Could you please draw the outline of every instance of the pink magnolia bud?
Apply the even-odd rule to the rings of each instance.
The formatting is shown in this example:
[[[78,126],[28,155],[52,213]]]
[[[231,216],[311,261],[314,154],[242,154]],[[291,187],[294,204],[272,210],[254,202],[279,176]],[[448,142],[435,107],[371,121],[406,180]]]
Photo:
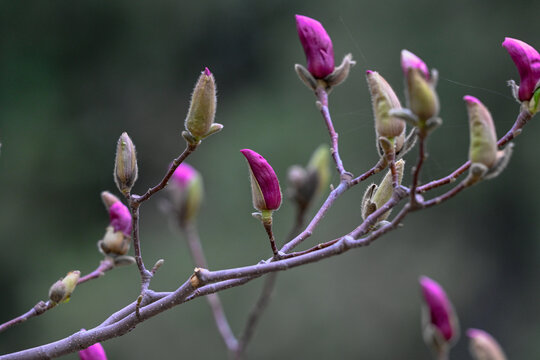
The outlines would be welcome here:
[[[476,329],[467,329],[467,335],[470,339],[469,344],[469,349],[472,356],[476,360],[506,360],[506,357],[502,349],[498,343],[491,335],[486,332],[482,330]]]
[[[198,212],[203,196],[203,187],[201,175],[192,167],[185,163],[181,163],[173,174],[171,183],[169,187],[173,208],[177,215],[180,226],[184,226],[188,222],[194,219]]]
[[[518,95],[520,101],[527,101],[531,99],[535,90],[540,87],[540,55],[538,51],[523,41],[507,37],[502,44],[506,49],[517,67],[520,77],[520,83]]]
[[[420,282],[422,293],[426,305],[424,330],[425,340],[429,345],[440,347],[450,343],[458,337],[459,330],[457,320],[451,303],[442,287],[435,281],[425,276],[421,276]]]
[[[401,53],[401,66],[405,76],[407,76],[409,69],[418,69],[424,76],[427,80],[430,77],[428,68],[424,61],[410,51],[403,49]]]
[[[240,152],[246,157],[249,166],[253,200],[253,206],[260,211],[268,211],[277,210],[281,204],[281,191],[278,179],[273,169],[262,156],[250,149],[244,149]]]
[[[320,22],[314,19],[300,15],[295,15],[298,34],[306,56],[308,71],[316,78],[323,79],[334,71],[334,55],[332,41]]]
[[[79,354],[80,360],[107,360],[107,357],[105,351],[103,347],[100,343],[96,343],[83,350],[79,351]]]
[[[408,106],[413,113],[418,116],[421,121],[425,121],[430,118],[438,116],[439,110],[439,102],[435,87],[436,80],[430,76],[428,68],[424,61],[412,53],[406,50],[402,50],[401,55],[401,64],[404,74],[407,86]]]
[[[122,202],[118,201],[111,205],[109,209],[110,226],[112,226],[115,232],[120,231],[126,235],[130,237],[132,225],[132,218],[129,209]]]

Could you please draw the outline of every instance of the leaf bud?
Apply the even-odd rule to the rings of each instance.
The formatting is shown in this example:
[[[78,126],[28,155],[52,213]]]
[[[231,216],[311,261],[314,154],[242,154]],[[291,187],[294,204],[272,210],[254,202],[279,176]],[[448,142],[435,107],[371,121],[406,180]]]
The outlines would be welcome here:
[[[138,170],[135,147],[132,141],[125,131],[120,137],[117,144],[114,173],[114,179],[119,190],[126,196],[129,194],[138,176]]]
[[[55,303],[59,303],[63,301],[68,301],[76,286],[80,277],[80,271],[70,271],[64,278],[59,280],[52,285],[49,291],[49,297],[51,301]]]

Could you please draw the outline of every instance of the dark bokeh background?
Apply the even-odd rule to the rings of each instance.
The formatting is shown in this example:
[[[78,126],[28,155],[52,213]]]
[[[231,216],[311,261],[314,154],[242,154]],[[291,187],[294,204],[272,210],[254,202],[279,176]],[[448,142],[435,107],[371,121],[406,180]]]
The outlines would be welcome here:
[[[292,71],[294,62],[305,62],[296,33],[293,15],[299,13],[320,19],[333,39],[337,59],[351,51],[358,63],[347,82],[332,93],[331,107],[345,165],[357,175],[376,162],[371,107],[363,72],[370,68],[382,73],[403,98],[399,51],[407,47],[440,71],[439,91],[445,125],[431,136],[423,181],[443,176],[467,159],[468,128],[462,95],[477,95],[492,111],[500,135],[512,125],[519,109],[504,82],[519,76],[501,43],[505,36],[517,37],[540,49],[538,34],[539,1],[306,1],[272,1],[182,1],[94,1],[3,1],[0,5],[0,233],[0,322],[22,313],[47,296],[49,285],[72,268],[89,273],[101,259],[94,244],[103,234],[108,219],[98,194],[103,190],[116,191],[111,174],[116,140],[126,130],[137,145],[140,175],[134,190],[140,193],[160,179],[170,161],[183,149],[182,128],[191,89],[200,71],[207,65],[216,76],[219,92],[217,121],[225,125],[223,132],[208,139],[189,160],[205,177],[206,199],[199,223],[207,258],[214,269],[253,264],[270,253],[262,226],[249,216],[252,211],[246,164],[238,150],[247,146],[267,156],[284,184],[287,167],[296,163],[305,164],[314,148],[329,139],[311,96]],[[537,184],[540,172],[537,162],[539,126],[535,118],[517,142],[513,161],[499,178],[475,187],[435,209],[410,215],[404,227],[368,247],[281,274],[275,294],[247,353],[254,359],[296,358],[315,359],[430,359],[422,340],[419,322],[420,302],[417,278],[424,273],[442,283],[455,304],[463,328],[483,328],[498,338],[512,360],[540,358],[540,253],[538,224],[540,195]],[[141,325],[130,334],[104,343],[110,359],[227,358],[206,303],[202,299],[180,306]],[[138,296],[138,272],[133,268],[120,268],[77,289],[71,302],[0,335],[0,354],[62,338],[83,327],[90,328]],[[186,279],[193,267],[182,240],[159,211],[157,198],[142,207],[142,242],[144,258],[149,266],[162,256],[166,261],[151,285],[156,290],[172,290]],[[350,231],[360,220],[360,201],[365,186],[359,186],[341,198],[305,247]],[[221,293],[233,329],[240,330],[261,286],[261,280]],[[275,227],[280,244],[292,223],[293,208],[286,202],[275,216]],[[462,338],[451,358],[467,358],[467,341]]]

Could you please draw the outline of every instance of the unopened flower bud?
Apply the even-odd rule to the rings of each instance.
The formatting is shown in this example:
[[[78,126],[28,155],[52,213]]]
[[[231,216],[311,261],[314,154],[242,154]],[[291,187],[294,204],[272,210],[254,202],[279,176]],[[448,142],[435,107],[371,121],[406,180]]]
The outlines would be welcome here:
[[[364,218],[368,216],[376,210],[382,207],[385,203],[389,201],[392,196],[394,190],[393,183],[393,176],[391,171],[389,170],[379,185],[379,186],[371,190],[372,196],[369,202],[365,199],[362,211],[364,215]],[[398,177],[398,185],[401,185],[404,169],[405,161],[401,159],[395,163],[395,167]],[[391,209],[380,216],[377,220],[377,222],[385,220],[391,214]]]
[[[325,144],[321,144],[315,151],[312,155],[306,169],[308,173],[316,173],[317,177],[317,187],[315,195],[321,194],[323,190],[327,188],[329,183],[330,177],[330,163],[331,159],[330,150],[329,146]]]
[[[295,15],[298,34],[306,56],[308,70],[312,76],[318,79],[323,79],[334,71],[334,55],[332,41],[321,23],[314,19],[300,15]]]
[[[402,50],[401,57],[401,64],[406,81],[409,107],[412,112],[418,117],[421,122],[425,122],[429,119],[437,116],[439,112],[439,103],[438,96],[435,90],[435,79],[429,76],[427,65],[422,60],[412,53],[406,50]]]
[[[114,174],[114,179],[119,190],[125,195],[129,194],[138,176],[138,170],[135,147],[132,141],[125,131],[120,137],[117,144]]]
[[[277,210],[281,204],[281,192],[278,179],[273,169],[269,164],[262,156],[250,149],[244,149],[240,152],[246,157],[250,170],[250,175],[253,204],[254,208],[262,212],[267,212]]]
[[[104,204],[107,210],[108,211],[113,204],[120,201],[118,197],[107,191],[103,191],[101,194],[101,197]]]
[[[109,209],[110,224],[113,228],[115,232],[121,231],[125,235],[129,237],[131,235],[132,225],[132,218],[129,209],[120,201],[119,201],[112,204]]]
[[[192,221],[197,215],[203,196],[203,185],[201,175],[192,167],[185,163],[181,163],[174,172],[169,187],[169,191],[173,207],[179,222],[180,226],[184,226],[188,222]]]
[[[214,124],[217,100],[216,95],[216,89],[214,77],[208,68],[205,68],[198,80],[193,91],[189,110],[185,122],[185,128],[193,138],[197,141],[213,133],[220,131],[223,126],[220,124]]]
[[[469,158],[472,163],[479,163],[484,165],[489,169],[496,163],[498,153],[496,133],[492,117],[488,109],[475,97],[468,95],[464,97],[467,107],[470,129],[470,141]]]
[[[80,360],[107,360],[107,357],[104,348],[99,342],[92,345],[85,349],[79,351],[79,356]]]
[[[49,291],[49,299],[55,303],[59,303],[63,301],[68,301],[75,288],[80,277],[80,271],[70,271],[64,278],[59,280],[52,285]]]
[[[370,91],[375,121],[375,127],[377,138],[382,137],[391,139],[404,137],[400,140],[401,144],[399,149],[395,148],[398,152],[403,144],[405,132],[405,121],[398,117],[390,115],[390,110],[395,109],[400,109],[401,105],[398,98],[393,90],[386,80],[377,72],[368,70],[366,76]]]
[[[517,92],[517,98],[521,101],[530,101],[535,91],[540,88],[540,55],[537,50],[523,41],[507,37],[502,44],[508,52],[516,66],[520,76],[520,82],[519,89]]]
[[[502,349],[498,343],[491,335],[486,332],[482,330],[476,329],[467,329],[467,335],[469,338],[469,349],[472,356],[474,360],[506,360],[506,357]]]
[[[290,197],[298,206],[301,210],[305,210],[313,200],[328,186],[330,175],[329,165],[330,161],[330,153],[329,148],[325,143],[316,149],[311,158],[306,168],[296,165],[291,166],[288,171],[288,177],[289,187],[288,192]]]
[[[423,275],[420,279],[420,283],[425,306],[422,309],[422,320],[424,340],[428,346],[438,353],[444,352],[456,341],[459,336],[459,325],[451,303],[442,287],[435,281]]]
[[[101,195],[104,203],[109,213],[109,225],[106,230],[105,236],[98,243],[98,247],[103,254],[114,256],[120,256],[124,255],[128,252],[130,244],[132,227],[132,218],[129,209],[115,196],[108,192],[104,191]]]

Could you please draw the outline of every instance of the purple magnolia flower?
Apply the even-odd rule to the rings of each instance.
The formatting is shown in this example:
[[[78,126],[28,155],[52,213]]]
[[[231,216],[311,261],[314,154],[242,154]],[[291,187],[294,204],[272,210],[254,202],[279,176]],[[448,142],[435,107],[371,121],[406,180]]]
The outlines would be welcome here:
[[[121,201],[117,201],[110,206],[109,209],[110,226],[112,226],[115,232],[120,231],[126,235],[130,237],[132,225],[132,218],[129,209]]]
[[[96,343],[87,348],[83,350],[79,351],[79,356],[81,360],[107,360],[107,357],[105,351],[103,347],[100,343]]]
[[[426,79],[429,79],[430,75],[429,74],[429,70],[427,66],[424,61],[410,51],[403,49],[401,53],[401,66],[405,76],[407,76],[409,69],[414,68],[419,69]]]
[[[281,191],[278,179],[273,169],[269,164],[262,156],[250,149],[244,149],[240,151],[247,159],[250,170],[252,190],[253,200],[253,204],[255,208],[261,211],[277,210],[281,204]]]
[[[197,176],[197,171],[190,165],[185,163],[181,163],[177,168],[173,174],[172,179],[174,183],[178,185],[182,188],[185,188],[194,177]]]
[[[306,56],[308,71],[316,78],[324,78],[334,71],[334,55],[332,41],[320,22],[314,19],[300,15],[295,15],[298,34]]]
[[[430,323],[438,332],[442,337],[444,341],[449,342],[456,337],[458,331],[452,306],[443,288],[435,281],[423,275],[420,279],[420,283],[424,299],[428,310]]]
[[[527,101],[531,99],[534,92],[540,85],[540,55],[538,51],[523,41],[507,37],[502,44],[506,49],[517,67],[520,77],[520,84],[518,94],[519,100],[523,101]]]

